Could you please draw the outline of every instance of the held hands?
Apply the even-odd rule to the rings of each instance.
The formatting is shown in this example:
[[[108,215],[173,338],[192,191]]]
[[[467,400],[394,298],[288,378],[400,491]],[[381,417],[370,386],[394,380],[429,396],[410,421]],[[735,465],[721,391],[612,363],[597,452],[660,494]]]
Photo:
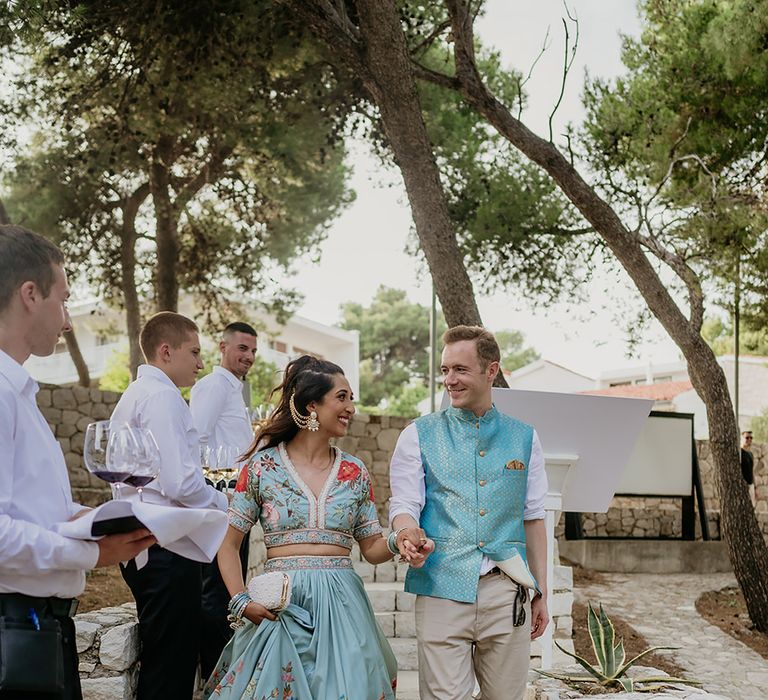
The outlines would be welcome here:
[[[133,559],[137,554],[155,544],[157,540],[148,529],[139,529],[131,532],[105,536],[97,542],[99,549],[99,556],[96,564],[96,568],[112,565]]]
[[[396,544],[402,559],[406,561],[414,568],[419,568],[423,565],[427,557],[435,550],[435,545],[433,541],[427,537],[423,529],[419,528],[406,528],[399,531],[397,535]]]

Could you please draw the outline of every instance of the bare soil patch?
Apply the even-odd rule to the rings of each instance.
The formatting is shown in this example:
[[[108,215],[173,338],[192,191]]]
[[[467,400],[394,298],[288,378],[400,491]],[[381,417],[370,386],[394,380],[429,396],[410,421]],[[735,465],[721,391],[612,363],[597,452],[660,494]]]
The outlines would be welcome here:
[[[78,613],[87,612],[105,607],[118,606],[124,603],[133,601],[133,597],[117,566],[91,570],[87,573],[85,590],[79,597]]]
[[[587,605],[579,602],[574,602],[572,610],[573,624],[573,636],[575,652],[591,663],[596,664],[594,652],[587,626]],[[653,646],[627,622],[610,611],[606,611],[614,626],[616,638],[623,638],[626,655],[628,660]],[[656,653],[643,657],[639,665],[657,668],[672,676],[684,677],[686,672],[667,655]],[[573,568],[574,587],[591,583],[601,583],[605,581],[604,576],[599,572],[587,569],[577,564],[568,562]]]
[[[752,649],[768,661],[768,635],[756,630],[749,617],[743,595],[737,587],[728,587],[717,591],[711,591],[703,593],[696,602],[696,609],[703,618],[720,629],[724,632]]]

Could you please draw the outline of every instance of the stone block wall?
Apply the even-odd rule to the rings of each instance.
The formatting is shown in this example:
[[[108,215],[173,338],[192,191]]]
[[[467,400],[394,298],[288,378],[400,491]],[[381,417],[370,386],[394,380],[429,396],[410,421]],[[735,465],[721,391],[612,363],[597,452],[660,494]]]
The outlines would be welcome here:
[[[388,510],[391,493],[389,483],[389,463],[400,433],[411,420],[402,417],[355,414],[346,437],[337,440],[337,444],[339,448],[360,458],[366,466],[372,478],[378,514],[383,525],[388,524]]]
[[[90,474],[83,463],[83,445],[85,432],[88,424],[94,421],[109,419],[120,395],[114,392],[104,391],[95,388],[73,387],[61,387],[53,385],[42,385],[37,395],[37,403],[61,446],[67,466],[75,502],[90,506],[100,505],[111,497],[110,488],[106,483]]]
[[[90,422],[109,418],[119,398],[119,394],[92,388],[43,385],[38,395],[38,404],[62,447],[72,486],[74,500],[85,505],[96,505],[110,498],[109,486],[88,473],[83,464],[82,451],[85,429]],[[587,536],[638,537],[679,537],[681,532],[681,518],[680,499],[664,499],[629,497],[615,497],[607,513],[583,514],[583,527]],[[359,457],[364,462],[372,477],[378,512],[381,523],[387,525],[390,494],[389,481],[389,462],[399,434],[410,420],[398,417],[356,414],[350,426],[348,435],[336,442],[340,448]],[[697,441],[697,449],[711,535],[718,539],[720,504],[714,478],[714,468],[707,441]],[[768,538],[768,445],[755,445],[753,449],[757,497],[756,513],[763,531]],[[563,536],[562,518],[556,534]],[[697,518],[697,536],[701,537]]]
[[[582,526],[586,536],[631,537],[680,537],[682,528],[681,498],[653,498],[620,496],[613,499],[607,513],[582,513]],[[708,441],[697,441],[696,445],[705,504],[708,518],[710,537],[720,539],[720,499],[715,481],[714,466]],[[755,511],[764,535],[768,538],[768,444],[753,445],[754,471],[757,499]],[[701,539],[698,510],[697,506],[696,511],[696,538]],[[555,533],[559,537],[563,536],[564,520],[562,518]]]
[[[75,616],[76,644],[79,657],[79,668],[84,700],[132,700],[135,696],[135,689],[138,675],[139,635],[135,603],[127,603],[117,607],[109,607]]]

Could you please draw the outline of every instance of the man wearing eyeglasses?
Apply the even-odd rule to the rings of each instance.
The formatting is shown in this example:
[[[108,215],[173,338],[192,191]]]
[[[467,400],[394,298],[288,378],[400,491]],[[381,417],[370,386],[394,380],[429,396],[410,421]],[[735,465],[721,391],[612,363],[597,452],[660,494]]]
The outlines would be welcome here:
[[[751,451],[753,439],[753,432],[748,430],[741,433],[742,440],[741,445],[741,468],[743,477],[748,485],[750,500],[753,507],[756,505],[756,492],[754,480],[754,459]]]

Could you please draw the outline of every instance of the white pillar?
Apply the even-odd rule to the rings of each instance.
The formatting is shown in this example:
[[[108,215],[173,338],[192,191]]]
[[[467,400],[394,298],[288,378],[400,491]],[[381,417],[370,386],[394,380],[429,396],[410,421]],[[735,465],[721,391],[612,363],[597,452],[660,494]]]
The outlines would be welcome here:
[[[548,482],[548,492],[545,501],[545,525],[547,537],[547,577],[548,597],[547,604],[548,610],[551,610],[551,597],[554,574],[554,548],[555,526],[559,513],[562,509],[562,494],[569,469],[578,461],[578,455],[557,454],[545,455],[545,464]],[[552,668],[554,622],[551,620],[540,640],[542,651],[542,669]]]

